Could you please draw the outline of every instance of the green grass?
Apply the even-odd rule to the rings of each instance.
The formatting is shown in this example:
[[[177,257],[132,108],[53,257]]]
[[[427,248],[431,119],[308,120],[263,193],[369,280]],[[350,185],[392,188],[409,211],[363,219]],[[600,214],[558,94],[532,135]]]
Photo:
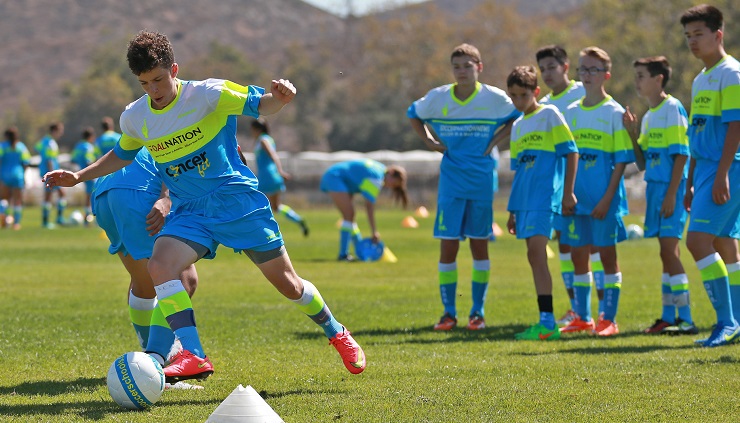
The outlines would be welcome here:
[[[349,375],[319,329],[267,283],[248,259],[222,247],[216,260],[197,263],[201,282],[193,300],[202,341],[217,370],[200,391],[165,392],[161,400],[147,412],[127,412],[115,404],[108,395],[104,379],[109,366],[119,354],[138,349],[126,309],[127,274],[117,258],[107,254],[107,243],[98,229],[66,228],[48,231],[38,229],[38,209],[29,208],[21,232],[0,231],[0,420],[4,422],[148,422],[155,421],[202,422],[238,384],[252,385],[286,422],[352,422],[707,421],[729,421],[740,413],[737,391],[738,346],[707,349],[693,346],[693,337],[646,337],[639,332],[660,314],[660,265],[656,240],[629,241],[618,246],[624,281],[618,320],[622,334],[611,339],[597,339],[586,334],[566,335],[562,341],[546,343],[513,341],[513,335],[538,319],[537,304],[523,243],[506,234],[490,246],[492,274],[487,304],[488,329],[476,334],[460,328],[450,333],[435,333],[430,328],[441,314],[436,271],[438,244],[431,236],[432,219],[420,220],[420,229],[400,228],[403,211],[383,209],[378,213],[379,227],[387,244],[399,259],[398,263],[335,263],[338,233],[335,226],[338,216],[332,209],[304,213],[311,224],[311,237],[304,239],[295,225],[280,219],[290,255],[301,277],[314,281],[340,321],[350,328],[365,350],[370,364],[360,376]],[[695,268],[684,248],[684,260],[691,282],[693,312],[704,336],[715,318]],[[463,243],[459,258],[460,276],[458,307],[463,316],[470,307],[470,253]],[[559,278],[557,259],[549,261],[554,277],[556,315],[568,308],[565,290]],[[503,227],[505,213],[497,213],[497,219]],[[358,220],[366,230],[364,214]]]

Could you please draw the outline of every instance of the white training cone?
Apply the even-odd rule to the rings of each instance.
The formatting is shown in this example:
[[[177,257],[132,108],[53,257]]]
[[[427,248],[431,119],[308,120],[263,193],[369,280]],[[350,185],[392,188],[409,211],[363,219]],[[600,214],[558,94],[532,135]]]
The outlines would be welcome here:
[[[285,423],[278,415],[251,386],[244,387],[240,384],[214,411],[208,418],[206,423]]]

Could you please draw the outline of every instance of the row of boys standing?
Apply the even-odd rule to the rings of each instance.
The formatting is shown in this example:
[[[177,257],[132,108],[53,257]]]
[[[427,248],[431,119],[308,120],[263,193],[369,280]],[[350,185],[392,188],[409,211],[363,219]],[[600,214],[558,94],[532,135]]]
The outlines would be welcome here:
[[[713,6],[701,5],[688,9],[680,18],[690,50],[706,67],[695,79],[692,90],[693,104],[690,120],[681,102],[663,91],[672,70],[664,57],[642,58],[634,62],[637,93],[650,104],[639,129],[636,117],[607,94],[603,86],[611,76],[611,61],[606,51],[594,46],[581,50],[577,70],[581,83],[568,80],[568,57],[562,48],[553,45],[539,50],[536,58],[546,84],[554,91],[538,102],[537,70],[526,65],[515,68],[507,78],[508,93],[477,81],[483,66],[478,49],[466,43],[455,48],[450,58],[456,83],[435,88],[411,105],[407,113],[413,127],[429,148],[443,153],[434,236],[440,239],[439,281],[444,313],[434,329],[451,330],[457,325],[456,292],[458,278],[456,258],[460,239],[469,238],[473,258],[472,303],[467,329],[485,329],[484,308],[490,270],[486,244],[492,224],[491,187],[487,186],[493,166],[489,151],[510,133],[512,169],[516,171],[509,201],[509,232],[526,241],[538,298],[540,321],[514,337],[520,340],[555,340],[562,333],[588,331],[604,337],[619,334],[616,318],[622,281],[615,245],[627,237],[622,217],[628,213],[623,177],[626,164],[637,161],[648,183],[645,235],[659,238],[663,268],[661,284],[663,313],[645,333],[698,334],[691,316],[687,277],[679,259],[678,245],[686,224],[687,210],[693,213],[686,240],[718,318],[710,337],[696,342],[709,347],[730,343],[740,336],[740,327],[733,316],[740,313],[740,261],[736,239],[740,237],[740,63],[723,51],[723,14]],[[553,314],[552,281],[547,265],[546,244],[554,229],[558,235],[562,275],[571,300],[571,311],[557,324]],[[593,319],[590,307],[591,287],[595,279],[599,300],[598,322]]]
[[[5,140],[0,145],[0,175],[2,176],[0,206],[0,224],[3,228],[10,223],[15,230],[21,229],[23,205],[23,191],[25,187],[25,170],[30,164],[30,151],[20,139],[18,131],[14,126],[5,131]],[[112,118],[104,117],[101,123],[102,134],[96,138],[92,127],[83,128],[81,139],[75,146],[71,155],[71,161],[81,169],[87,166],[112,149],[120,137],[114,130],[114,124]],[[59,169],[59,149],[57,141],[64,133],[64,125],[60,122],[54,122],[49,125],[47,134],[34,146],[40,157],[39,170],[41,175],[53,170]],[[67,203],[64,191],[56,186],[52,189],[45,188],[42,205],[42,227],[47,228],[54,228],[51,217],[53,194],[57,193],[56,211],[56,224],[65,224],[64,214]],[[93,218],[90,202],[90,197],[93,190],[94,180],[85,183],[86,195],[85,224],[91,222]]]

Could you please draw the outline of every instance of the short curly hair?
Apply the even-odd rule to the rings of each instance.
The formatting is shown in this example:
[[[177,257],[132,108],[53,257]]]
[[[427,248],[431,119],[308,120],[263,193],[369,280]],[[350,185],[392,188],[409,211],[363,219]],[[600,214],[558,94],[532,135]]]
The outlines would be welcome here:
[[[152,70],[158,67],[169,69],[175,62],[173,48],[166,35],[156,32],[142,30],[128,43],[127,59],[129,67],[133,74],[138,75]]]

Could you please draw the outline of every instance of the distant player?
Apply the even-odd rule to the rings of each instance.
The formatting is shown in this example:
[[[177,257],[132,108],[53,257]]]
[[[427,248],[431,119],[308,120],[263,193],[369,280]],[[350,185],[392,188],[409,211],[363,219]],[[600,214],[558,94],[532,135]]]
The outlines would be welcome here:
[[[582,82],[570,79],[569,74],[570,64],[566,50],[562,47],[557,45],[549,45],[537,50],[536,58],[544,84],[552,90],[541,99],[540,103],[555,105],[562,114],[570,104],[583,98],[586,93]],[[558,244],[561,273],[570,301],[571,308],[557,321],[558,325],[567,326],[575,319],[575,297],[573,285],[574,270],[571,255],[571,247],[560,242],[560,233],[568,228],[563,228],[563,219],[557,213],[554,220],[555,236]],[[596,284],[599,301],[599,312],[603,312],[604,271],[598,250],[594,249],[590,257],[593,276]]]
[[[671,75],[671,67],[664,56],[642,58],[634,61],[635,81],[638,95],[646,101],[650,108],[643,117],[641,126],[628,107],[624,115],[624,123],[631,137],[638,168],[645,171],[644,179],[647,183],[644,237],[657,237],[660,245],[660,256],[662,263],[662,316],[642,332],[650,334],[670,333],[679,334],[694,334],[699,333],[692,320],[689,293],[689,281],[680,259],[679,241],[682,237],[687,217],[687,213],[683,206],[688,166],[687,113],[679,100],[665,93],[664,88]]]
[[[328,193],[342,216],[342,223],[340,229],[339,261],[353,261],[354,257],[349,252],[350,241],[356,247],[362,236],[355,219],[355,210],[353,202],[353,194],[360,194],[364,197],[368,221],[369,222],[372,242],[377,243],[380,239],[380,234],[377,229],[375,217],[375,202],[382,188],[386,187],[392,190],[393,196],[405,208],[408,202],[408,195],[406,189],[407,178],[405,169],[396,165],[387,166],[374,160],[365,159],[341,162],[333,165],[326,170],[322,176],[320,184],[321,191]]]
[[[0,186],[5,191],[0,198],[0,227],[5,228],[12,220],[12,229],[20,230],[23,210],[23,191],[25,187],[25,171],[29,165],[30,154],[26,146],[20,139],[17,127],[11,126],[5,132],[5,139],[0,145]],[[12,212],[12,219],[9,218]]]
[[[691,156],[685,203],[691,214],[686,243],[700,271],[703,283],[717,316],[717,322],[710,336],[700,342],[703,346],[712,347],[728,344],[740,337],[740,326],[736,320],[740,314],[740,258],[737,241],[740,236],[740,98],[740,62],[726,54],[723,46],[724,32],[723,13],[715,7],[704,4],[687,9],[680,19],[689,48],[693,55],[702,61],[705,67],[695,78],[692,87],[692,105],[689,120],[689,144]]]
[[[129,42],[127,56],[129,67],[139,81],[146,94],[128,106],[121,116],[122,138],[113,150],[92,165],[78,172],[56,171],[44,175],[48,186],[72,186],[82,181],[112,173],[130,163],[141,148],[146,147],[156,162],[157,169],[176,204],[169,220],[157,237],[148,268],[155,287],[159,308],[184,348],[163,371],[169,382],[190,379],[203,379],[212,374],[214,369],[201,344],[192,305],[181,280],[181,273],[199,259],[215,257],[216,248],[222,244],[249,257],[279,292],[293,302],[322,329],[340,355],[346,368],[353,374],[361,373],[367,367],[365,354],[346,328],[336,320],[315,286],[297,275],[290,261],[266,196],[257,190],[257,179],[239,158],[236,137],[236,116],[243,115],[254,117],[276,113],[293,100],[296,90],[288,80],[271,80],[269,93],[256,86],[244,86],[224,80],[183,81],[177,78],[179,67],[175,60],[171,44],[165,35],[142,30]]]
[[[58,157],[59,153],[59,148],[56,140],[64,134],[64,125],[60,122],[55,122],[49,125],[49,132],[36,144],[35,148],[40,157],[39,171],[42,176],[48,172],[59,169]],[[57,192],[57,213],[56,224],[65,224],[64,213],[67,203],[64,190],[58,187],[45,187],[42,206],[42,227],[49,229],[53,229],[55,225],[49,221],[52,207],[52,194]]]
[[[281,194],[286,189],[284,180],[290,178],[289,174],[285,172],[276,150],[276,143],[270,135],[268,122],[263,118],[252,120],[251,127],[251,132],[256,141],[254,151],[257,168],[258,189],[268,197],[274,214],[280,214],[301,227],[304,236],[308,236],[309,229],[304,219],[288,205],[282,203],[280,199]]]
[[[574,280],[577,318],[560,330],[565,333],[587,331],[603,336],[611,336],[619,333],[616,317],[621,290],[622,276],[617,259],[616,244],[626,239],[626,232],[622,218],[628,213],[623,176],[625,166],[635,160],[630,138],[623,124],[624,108],[609,96],[604,89],[605,82],[611,78],[611,59],[605,51],[597,47],[588,47],[580,52],[578,72],[586,91],[584,98],[568,107],[564,115],[577,143],[579,154],[579,162],[575,187],[575,194],[578,200],[574,216],[565,217],[567,230],[561,231],[561,242],[571,246],[575,271]],[[590,265],[590,255],[593,247],[598,249],[604,268],[604,313],[596,323],[591,315],[591,295],[592,275]]]
[[[75,146],[71,155],[71,161],[77,165],[78,169],[82,169],[88,166],[96,160],[95,147],[93,143],[95,139],[95,131],[90,127],[85,127],[82,133],[82,138]],[[95,181],[91,180],[85,182],[86,202],[84,223],[86,226],[93,221],[93,215],[90,204],[91,200],[91,196]]]
[[[412,127],[428,148],[443,154],[440,170],[434,237],[440,239],[440,250],[438,266],[439,286],[444,312],[434,330],[451,331],[457,324],[456,293],[458,280],[457,257],[461,241],[468,237],[473,261],[472,284],[472,305],[468,318],[468,330],[480,330],[486,328],[484,307],[490,273],[488,242],[492,233],[493,167],[492,149],[499,141],[508,139],[511,122],[520,115],[504,91],[478,81],[479,74],[484,70],[479,49],[469,44],[463,44],[454,48],[450,57],[451,69],[456,82],[432,89],[424,97],[413,102],[407,112]],[[440,138],[435,138],[432,131]]]
[[[540,319],[538,323],[515,336],[518,340],[555,340],[561,337],[553,312],[552,278],[547,263],[547,243],[552,233],[553,220],[556,213],[568,216],[573,214],[577,201],[573,191],[578,161],[578,151],[573,137],[562,115],[555,106],[538,104],[537,99],[541,88],[537,85],[537,72],[533,66],[518,66],[507,77],[508,93],[516,108],[524,114],[513,123],[510,146],[511,156],[511,167],[515,172],[508,207],[510,213],[507,227],[509,232],[526,241],[528,258],[534,278]]]
[[[96,156],[101,157],[113,149],[121,137],[120,133],[115,132],[114,120],[110,117],[104,117],[101,121],[102,134],[95,139]]]

